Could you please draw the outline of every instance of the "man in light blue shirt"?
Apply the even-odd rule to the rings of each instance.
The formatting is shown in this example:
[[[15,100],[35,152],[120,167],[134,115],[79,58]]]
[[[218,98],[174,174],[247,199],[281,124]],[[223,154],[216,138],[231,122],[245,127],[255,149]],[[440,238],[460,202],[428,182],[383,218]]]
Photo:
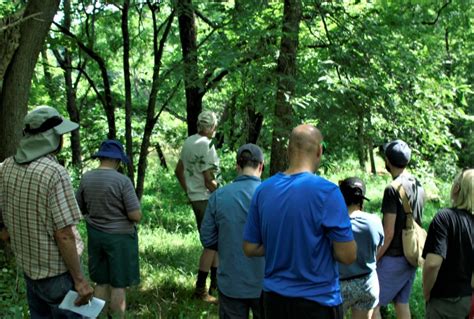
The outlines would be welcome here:
[[[238,149],[237,156],[237,165],[238,177],[230,184],[215,191],[210,197],[201,228],[200,238],[204,248],[218,250],[219,256],[219,265],[217,274],[219,294],[219,318],[248,318],[250,309],[252,309],[253,318],[260,318],[260,302],[264,273],[264,257],[252,258],[246,257],[242,251],[243,233],[248,211],[254,191],[261,183],[260,178],[263,168],[263,154],[260,148],[254,144],[245,144]]]

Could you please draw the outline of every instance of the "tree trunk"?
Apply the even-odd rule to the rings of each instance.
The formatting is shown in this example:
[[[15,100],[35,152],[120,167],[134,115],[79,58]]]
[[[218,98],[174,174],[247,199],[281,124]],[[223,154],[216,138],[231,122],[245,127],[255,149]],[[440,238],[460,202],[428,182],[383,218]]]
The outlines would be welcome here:
[[[47,49],[46,42],[45,44],[42,48],[41,52],[41,56],[43,68],[45,86],[51,101],[56,101],[58,97],[58,93],[55,88],[56,87],[53,82],[53,78],[51,73],[49,69],[49,61],[47,53]]]
[[[270,174],[272,175],[287,168],[287,138],[293,126],[293,114],[292,110],[291,99],[295,92],[296,74],[297,69],[296,62],[298,43],[299,25],[301,18],[301,0],[285,0],[284,5],[283,30],[276,74],[278,78],[274,120],[271,153]]]
[[[79,124],[80,124],[80,114],[76,102],[77,101],[76,90],[73,83],[72,74],[72,55],[66,47],[64,50],[64,59],[62,67],[64,71],[65,84],[66,88],[66,102],[67,110],[71,120]],[[72,162],[74,166],[80,169],[82,168],[81,146],[80,135],[80,130],[76,130],[71,133]],[[70,0],[64,0],[64,27],[69,30],[71,26],[71,4]]]
[[[364,117],[363,110],[358,110],[357,113],[357,133],[358,145],[357,152],[360,169],[365,172],[366,150],[365,142]]]
[[[166,159],[162,150],[160,143],[156,143],[155,149],[156,149],[158,157],[160,161],[160,165],[165,169],[169,169],[168,168],[167,164]]]
[[[256,112],[254,107],[252,105],[248,105],[247,107],[248,121],[248,132],[247,143],[252,143],[257,144],[257,142],[260,132],[262,128],[264,116],[260,112]]]
[[[161,61],[166,40],[170,32],[175,13],[173,11],[165,22],[166,26],[158,45],[158,33],[160,28],[157,27],[156,16],[156,10],[159,9],[149,2],[149,6],[152,12],[153,26],[153,41],[154,63],[152,82],[147,109],[147,114],[140,152],[137,173],[137,180],[136,193],[139,199],[143,195],[145,174],[146,174],[148,150],[153,129],[159,117],[155,115],[155,109],[159,87]]]
[[[36,13],[41,13],[36,19],[29,19],[22,23],[20,30],[21,37],[19,46],[16,51],[5,73],[0,98],[0,141],[2,141],[2,146],[0,149],[0,161],[14,154],[18,143],[21,137],[23,123],[23,119],[27,112],[30,87],[35,65],[54,16],[58,9],[60,0],[29,0],[23,17],[26,17]]]
[[[193,5],[191,0],[177,0],[177,6],[180,38],[184,63],[184,76],[188,131],[188,136],[197,133],[197,118],[202,109],[202,96],[200,92],[198,69],[197,42],[195,18]]]
[[[373,147],[373,143],[372,138],[369,138],[368,146],[369,150],[370,163],[371,167],[371,173],[374,175],[376,175],[376,170],[374,154]]]
[[[102,104],[106,115],[108,127],[108,133],[107,137],[110,139],[116,139],[116,135],[115,108],[113,101],[111,86],[107,68],[105,61],[100,55],[89,46],[85,44],[74,34],[71,31],[56,23],[55,24],[61,32],[76,42],[79,47],[83,51],[96,62],[100,70],[103,86],[103,95],[99,92],[96,85],[90,77],[87,78],[90,84],[94,89]]]
[[[127,170],[129,178],[134,182],[133,148],[132,131],[132,96],[131,92],[130,69],[130,44],[128,20],[128,15],[130,3],[130,0],[125,0],[122,9],[122,21],[121,25],[123,42],[123,60],[124,78],[125,100],[125,130],[126,152],[129,159],[128,170]]]

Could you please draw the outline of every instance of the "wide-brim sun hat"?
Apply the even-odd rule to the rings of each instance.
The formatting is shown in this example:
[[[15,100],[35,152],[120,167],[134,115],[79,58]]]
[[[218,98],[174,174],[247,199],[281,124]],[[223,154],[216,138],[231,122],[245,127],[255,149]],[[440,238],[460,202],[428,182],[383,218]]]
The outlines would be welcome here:
[[[123,145],[118,141],[116,140],[106,140],[102,142],[98,152],[97,152],[91,157],[94,158],[105,158],[119,160],[126,164],[129,163],[129,160],[126,154],[125,154]]]
[[[17,163],[22,164],[28,163],[53,152],[58,149],[63,134],[70,132],[78,128],[78,124],[62,117],[57,110],[49,106],[39,106],[27,114],[24,119],[24,124],[23,135],[17,148],[14,159]]]

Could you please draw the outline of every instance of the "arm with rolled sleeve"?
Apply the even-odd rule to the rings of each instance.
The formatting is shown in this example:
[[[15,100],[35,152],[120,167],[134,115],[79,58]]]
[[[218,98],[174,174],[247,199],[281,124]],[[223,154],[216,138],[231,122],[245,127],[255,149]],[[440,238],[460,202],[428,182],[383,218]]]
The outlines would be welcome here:
[[[217,206],[217,194],[213,193],[209,199],[205,213],[202,223],[200,231],[200,239],[203,246],[205,248],[213,250],[217,250],[218,244],[218,230],[219,232],[218,226],[216,222]]]
[[[244,238],[243,246],[243,250],[245,255],[249,257],[257,257],[264,256],[265,254],[264,246],[262,238],[260,221],[260,217],[258,209],[258,193],[259,195],[258,188],[252,199],[248,215],[247,221],[245,225],[243,240]]]
[[[350,264],[356,260],[357,256],[357,246],[353,237],[352,228],[344,199],[338,188],[337,188],[329,194],[326,200],[324,213],[322,221],[322,225],[325,229],[327,235],[333,244],[333,248],[334,258],[339,262],[346,264]]]

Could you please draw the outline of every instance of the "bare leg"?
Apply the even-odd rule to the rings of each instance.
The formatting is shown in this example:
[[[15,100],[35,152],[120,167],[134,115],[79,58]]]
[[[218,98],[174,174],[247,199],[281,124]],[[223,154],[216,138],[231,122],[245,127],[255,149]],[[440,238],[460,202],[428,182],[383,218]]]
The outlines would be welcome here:
[[[117,288],[111,287],[111,291],[110,312],[113,318],[124,318],[125,316],[126,304],[126,293],[125,288]]]
[[[102,314],[107,315],[108,313],[108,309],[110,302],[111,287],[107,284],[103,284],[105,285],[97,285],[94,290],[94,296],[101,299],[106,301],[106,304],[102,311]]]
[[[352,319],[369,319],[372,317],[373,309],[367,310],[363,310],[352,308]]]
[[[212,264],[212,267],[216,267],[217,268],[219,264],[219,262],[218,253],[215,253]]]
[[[217,254],[215,250],[204,248],[200,258],[199,265],[199,271],[196,286],[195,293],[195,297],[196,297],[206,302],[217,304],[217,299],[209,294],[206,288],[206,279],[210,270],[212,264]]]
[[[409,305],[407,302],[406,304],[400,303],[395,303],[395,307],[396,313],[398,319],[411,319],[411,315]]]
[[[374,308],[372,315],[372,319],[381,319],[380,306],[376,306],[378,307]]]
[[[204,248],[204,249],[201,255],[199,263],[199,270],[205,272],[209,272],[210,269],[213,264],[214,260],[217,260],[217,256],[216,251],[210,249]]]

